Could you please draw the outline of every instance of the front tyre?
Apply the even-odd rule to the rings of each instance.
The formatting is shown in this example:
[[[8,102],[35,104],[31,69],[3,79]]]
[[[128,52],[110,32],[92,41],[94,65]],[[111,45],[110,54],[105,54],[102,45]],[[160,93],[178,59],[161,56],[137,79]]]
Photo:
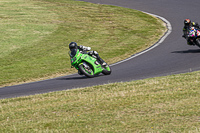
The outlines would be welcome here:
[[[85,75],[86,77],[93,78],[94,76],[94,72],[92,68],[93,67],[89,67],[91,66],[87,63],[85,61],[83,64],[79,65],[79,69],[81,73]]]
[[[106,66],[102,68],[105,69],[101,72],[105,75],[110,75],[112,70],[111,69],[109,66],[110,65],[106,65]]]

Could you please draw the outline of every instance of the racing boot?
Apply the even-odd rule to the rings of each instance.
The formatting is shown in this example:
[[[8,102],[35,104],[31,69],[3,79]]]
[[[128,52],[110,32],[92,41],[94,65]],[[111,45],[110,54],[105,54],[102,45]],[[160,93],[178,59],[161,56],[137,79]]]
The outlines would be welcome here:
[[[98,55],[97,54],[97,59],[103,67],[106,67],[107,65],[107,63]]]
[[[91,56],[92,56],[97,59],[98,62],[104,67],[108,66],[107,65],[107,64],[99,55],[96,51],[91,51],[87,53]]]

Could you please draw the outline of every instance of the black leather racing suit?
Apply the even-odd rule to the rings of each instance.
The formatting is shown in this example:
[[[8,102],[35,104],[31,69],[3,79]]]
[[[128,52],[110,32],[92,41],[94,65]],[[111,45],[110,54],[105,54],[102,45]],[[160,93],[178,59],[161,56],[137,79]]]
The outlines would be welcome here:
[[[102,65],[106,65],[105,61],[102,59],[96,51],[90,51],[91,49],[92,48],[88,47],[80,45],[81,46],[78,46],[79,51],[82,53],[87,54],[97,59],[98,62]],[[88,51],[89,51],[89,52],[88,53]]]

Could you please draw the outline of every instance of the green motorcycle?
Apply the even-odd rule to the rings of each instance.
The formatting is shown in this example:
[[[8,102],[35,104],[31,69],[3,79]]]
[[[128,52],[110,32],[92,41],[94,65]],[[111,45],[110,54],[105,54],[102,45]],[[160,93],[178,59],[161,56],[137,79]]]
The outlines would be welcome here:
[[[84,75],[90,78],[93,78],[94,76],[99,74],[102,73],[105,75],[110,75],[111,73],[111,67],[110,69],[109,65],[103,66],[98,62],[96,58],[93,57],[88,55],[89,54],[84,54],[79,51],[79,49],[74,49],[71,51],[69,51],[69,55],[71,59],[71,65],[72,69],[74,67],[79,71],[77,72],[81,75]]]

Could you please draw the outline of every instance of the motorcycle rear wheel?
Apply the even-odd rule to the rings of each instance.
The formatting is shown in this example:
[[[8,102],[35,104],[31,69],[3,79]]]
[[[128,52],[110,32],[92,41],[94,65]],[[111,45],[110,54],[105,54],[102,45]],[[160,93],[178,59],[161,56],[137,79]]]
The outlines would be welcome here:
[[[105,75],[110,75],[112,70],[111,69],[108,64],[107,66],[106,66],[102,69],[105,69],[101,72]]]
[[[196,44],[199,48],[200,46],[200,38],[197,38],[196,40]]]

